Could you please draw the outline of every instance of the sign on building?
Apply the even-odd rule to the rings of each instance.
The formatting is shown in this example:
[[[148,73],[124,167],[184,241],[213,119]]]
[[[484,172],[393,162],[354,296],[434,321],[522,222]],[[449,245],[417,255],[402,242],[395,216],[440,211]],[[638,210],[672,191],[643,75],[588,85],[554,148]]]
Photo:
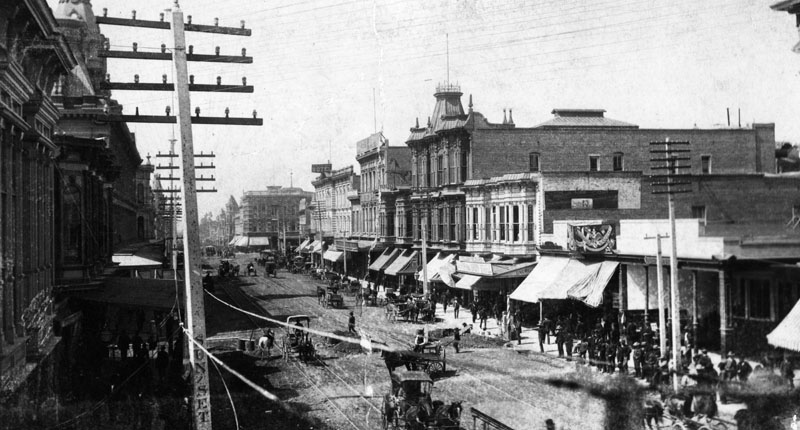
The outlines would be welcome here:
[[[571,201],[571,209],[593,209],[593,199],[589,198],[572,198]]]
[[[616,239],[613,226],[608,224],[594,224],[590,225],[570,225],[568,229],[568,251],[586,253],[613,253],[616,247]]]
[[[332,164],[328,163],[329,164],[312,164],[312,173],[330,173],[332,169]]]

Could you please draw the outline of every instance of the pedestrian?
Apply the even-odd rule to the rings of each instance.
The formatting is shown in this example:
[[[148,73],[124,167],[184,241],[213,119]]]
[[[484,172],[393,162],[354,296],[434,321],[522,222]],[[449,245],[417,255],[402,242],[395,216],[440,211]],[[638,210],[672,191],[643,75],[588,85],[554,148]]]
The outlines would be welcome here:
[[[789,359],[789,355],[785,353],[783,357],[783,361],[780,364],[780,374],[786,381],[790,388],[794,388],[794,372],[792,363]]]
[[[443,313],[446,313],[447,309],[448,303],[446,295],[443,298],[442,302],[443,308]]]
[[[518,341],[518,345],[521,345],[522,322],[519,318],[515,318],[515,328],[516,336]]]
[[[568,327],[564,327],[564,343],[565,351],[567,355],[567,360],[571,362],[573,350],[573,335],[571,329]]]
[[[732,351],[728,351],[724,367],[724,378],[726,381],[735,380],[737,375],[738,366]]]
[[[480,320],[479,327],[485,330],[488,328],[487,319],[488,321],[488,311],[487,306],[483,305],[479,310],[479,316]]]
[[[556,340],[558,353],[558,357],[564,357],[564,352],[565,332],[562,324],[558,324],[556,327]]]
[[[606,344],[606,363],[605,361],[606,370],[609,374],[613,374],[615,372],[617,353],[618,348],[616,344],[610,339]]]
[[[123,362],[128,358],[128,350],[130,346],[131,341],[126,332],[127,331],[122,331],[122,333],[118,336],[118,340],[117,345],[120,351],[120,355]]]
[[[634,342],[632,352],[633,352],[634,370],[636,378],[642,378],[643,375],[642,370],[643,359],[644,357],[643,350],[641,347],[639,342]]]
[[[537,329],[540,349],[540,353],[545,353],[543,345],[546,340],[547,334],[547,329],[544,323],[544,321],[541,321]]]
[[[348,321],[348,332],[351,333],[356,333],[355,328],[356,324],[356,320],[353,312],[351,310],[350,315]]]
[[[475,301],[471,301],[469,308],[472,316],[472,323],[475,325],[478,312],[477,309],[477,305]]]
[[[617,350],[617,360],[620,372],[624,374],[628,374],[628,363],[631,351],[631,349],[628,345],[626,341],[623,340]]]
[[[453,300],[453,306],[454,314],[454,318],[457,319],[459,318],[460,305],[458,297],[455,297]]]
[[[454,330],[454,337],[453,346],[457,354],[458,352],[459,354],[459,348],[461,337],[460,329],[457,325]]]
[[[747,382],[748,379],[753,370],[752,366],[748,362],[748,361],[742,358],[739,362],[737,368],[737,375],[740,382]]]
[[[166,376],[167,369],[169,365],[169,355],[164,345],[161,345],[156,357],[155,364],[158,373],[159,383],[163,384],[165,380]]]

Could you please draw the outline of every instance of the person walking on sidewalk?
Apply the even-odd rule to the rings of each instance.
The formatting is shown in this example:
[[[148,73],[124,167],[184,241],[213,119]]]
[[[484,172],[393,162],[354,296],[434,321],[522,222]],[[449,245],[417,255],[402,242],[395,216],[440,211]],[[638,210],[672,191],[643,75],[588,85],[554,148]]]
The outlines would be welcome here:
[[[460,329],[457,325],[454,330],[454,337],[453,346],[455,350],[456,353],[459,353],[459,348],[461,337]]]
[[[470,303],[469,307],[472,317],[472,323],[475,324],[476,322],[478,311],[477,305],[475,301],[474,300]]]
[[[458,320],[459,316],[460,305],[458,297],[455,297],[453,300],[453,306],[454,314],[454,318]]]
[[[484,330],[486,330],[488,326],[487,324],[488,316],[488,312],[487,306],[483,305],[479,310],[479,316],[480,320],[479,327]]]
[[[543,353],[545,352],[543,346],[547,336],[547,329],[544,325],[544,321],[539,324],[537,331],[538,333],[539,344],[540,348],[540,352]]]
[[[515,329],[516,337],[518,341],[518,345],[521,345],[522,322],[519,318],[520,317],[516,317],[514,318],[515,322]]]
[[[356,333],[355,329],[356,321],[355,317],[353,312],[351,310],[348,322],[348,332],[351,333]]]

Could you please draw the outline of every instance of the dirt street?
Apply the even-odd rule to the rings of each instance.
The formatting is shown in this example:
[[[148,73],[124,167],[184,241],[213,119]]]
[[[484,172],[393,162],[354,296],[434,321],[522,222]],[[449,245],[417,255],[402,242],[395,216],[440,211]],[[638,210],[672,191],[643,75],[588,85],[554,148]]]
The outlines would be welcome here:
[[[258,411],[262,419],[274,420],[275,428],[381,429],[382,396],[390,391],[389,373],[378,352],[367,355],[356,345],[331,345],[321,336],[312,336],[319,358],[305,365],[296,356],[284,361],[278,348],[272,350],[272,356],[261,362],[258,357],[239,353],[236,366],[244,367],[248,375],[263,375],[257,382],[278,396],[306,420],[302,424],[285,411]],[[547,379],[566,375],[575,369],[567,363],[537,354],[519,354],[499,341],[481,343],[482,348],[465,348],[458,354],[449,346],[445,351],[447,371],[434,378],[433,399],[446,402],[463,401],[462,428],[472,429],[471,406],[493,403],[509,413],[523,411],[530,419],[530,429],[544,428],[545,419],[552,418],[559,428],[602,428],[605,415],[605,404],[584,391],[553,387]],[[257,277],[224,278],[216,280],[216,293],[222,301],[282,321],[291,315],[303,314],[312,316],[311,328],[329,332],[346,332],[349,312],[354,312],[357,326],[377,341],[399,349],[409,349],[416,330],[425,326],[420,323],[387,321],[383,307],[358,307],[353,295],[344,294],[344,309],[322,307],[316,295],[316,286],[324,284],[308,276],[280,270],[277,278],[265,278],[263,268],[259,268]],[[223,360],[232,354],[238,339],[257,339],[265,328],[273,327],[277,348],[285,330],[265,321],[246,316],[206,296],[209,344]],[[225,419],[229,406],[223,390],[222,396],[214,398],[214,408],[222,411],[218,419]],[[439,314],[436,324],[428,324],[427,329],[451,328],[452,324],[443,323]],[[240,419],[249,411],[239,410]],[[231,379],[227,374],[224,379],[230,383]],[[243,268],[246,260],[239,259]]]

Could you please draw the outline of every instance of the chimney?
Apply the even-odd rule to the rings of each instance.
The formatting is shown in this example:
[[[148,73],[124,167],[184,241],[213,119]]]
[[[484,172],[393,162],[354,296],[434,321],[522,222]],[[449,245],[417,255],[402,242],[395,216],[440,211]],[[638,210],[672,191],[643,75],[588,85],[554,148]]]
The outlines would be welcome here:
[[[514,123],[512,115],[512,110],[513,109],[509,108],[509,115],[508,124],[513,125],[514,125]]]
[[[508,124],[508,122],[506,116],[506,109],[503,109],[503,120],[502,124]]]
[[[473,107],[472,94],[470,94],[469,99],[468,109],[469,113],[472,113],[473,111]]]

